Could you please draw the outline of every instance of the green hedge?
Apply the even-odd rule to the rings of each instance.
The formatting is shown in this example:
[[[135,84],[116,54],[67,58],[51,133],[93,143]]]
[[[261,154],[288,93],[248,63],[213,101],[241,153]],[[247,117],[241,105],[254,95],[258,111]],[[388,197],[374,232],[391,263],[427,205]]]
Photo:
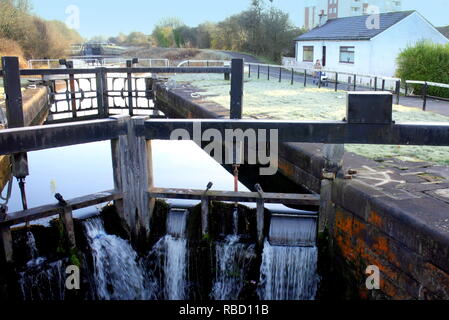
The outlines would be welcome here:
[[[434,82],[449,84],[449,44],[444,45],[431,43],[432,42],[420,42],[413,47],[409,47],[401,52],[397,60],[398,64],[397,74],[403,81],[408,80],[416,80]],[[449,89],[434,87],[429,87],[428,94],[432,96],[444,97],[449,98]],[[416,94],[421,94],[422,86],[416,85],[414,86]]]

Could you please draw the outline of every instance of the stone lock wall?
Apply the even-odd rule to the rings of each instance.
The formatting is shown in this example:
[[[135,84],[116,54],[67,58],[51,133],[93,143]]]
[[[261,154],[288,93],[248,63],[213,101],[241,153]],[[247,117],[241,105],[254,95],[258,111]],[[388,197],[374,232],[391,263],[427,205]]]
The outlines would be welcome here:
[[[350,153],[345,154],[343,168],[339,178],[328,184],[329,189],[323,189],[321,174],[325,163],[321,144],[283,143],[279,147],[279,171],[294,182],[322,196],[322,204],[320,212],[321,246],[329,249],[328,256],[322,253],[318,268],[328,274],[323,276],[323,284],[330,287],[330,297],[373,299],[449,299],[449,169],[428,164],[408,163],[393,159],[381,163]],[[156,106],[172,118],[221,118],[229,116],[229,110],[206,101],[192,98],[188,87],[168,90],[162,82],[154,84]],[[366,266],[376,265],[380,271],[380,290],[367,290],[365,282],[367,278]],[[349,175],[345,174],[350,169],[357,174]],[[191,88],[191,92],[196,92],[197,88]]]

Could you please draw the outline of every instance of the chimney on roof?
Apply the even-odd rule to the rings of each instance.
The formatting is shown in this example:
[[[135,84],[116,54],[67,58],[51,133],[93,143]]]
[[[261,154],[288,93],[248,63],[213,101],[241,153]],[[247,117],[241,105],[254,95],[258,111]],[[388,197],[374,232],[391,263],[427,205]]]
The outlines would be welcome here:
[[[326,15],[324,10],[321,10],[319,16],[319,27],[323,26],[327,21],[328,20],[328,16]]]

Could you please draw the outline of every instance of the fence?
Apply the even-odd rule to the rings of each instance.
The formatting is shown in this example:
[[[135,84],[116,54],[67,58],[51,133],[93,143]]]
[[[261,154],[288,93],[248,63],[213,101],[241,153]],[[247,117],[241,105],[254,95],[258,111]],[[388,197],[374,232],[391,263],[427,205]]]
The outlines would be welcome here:
[[[408,96],[409,86],[412,85],[421,85],[422,87],[420,96],[423,98],[423,111],[426,111],[427,103],[427,99],[430,98],[442,100],[447,101],[449,101],[449,99],[445,98],[437,97],[428,95],[428,87],[430,86],[444,88],[449,89],[449,84],[445,84],[432,82],[424,81],[410,80],[406,80],[405,83],[405,96]]]
[[[50,69],[28,69],[20,70],[20,76],[39,76],[51,89],[49,96],[51,104],[50,115],[48,123],[70,121],[74,119],[85,120],[99,118],[104,118],[110,115],[113,110],[119,111],[128,110],[128,115],[133,116],[137,110],[154,110],[150,104],[152,96],[152,74],[189,73],[218,73],[229,75],[231,71],[231,67],[170,67],[166,66],[160,67],[144,67],[138,65],[147,63],[151,65],[157,62],[167,65],[169,60],[163,59],[135,59],[125,61],[125,66],[115,66],[95,68],[74,68],[74,61],[58,60],[66,68]],[[6,68],[0,73],[1,77],[6,72]],[[111,61],[114,65],[117,61]]]
[[[343,86],[344,90],[352,91],[361,90],[386,91],[393,92],[396,96],[396,104],[398,104],[400,99],[400,90],[401,80],[397,78],[341,72],[329,70],[323,68],[321,73],[325,73],[326,77],[316,77],[316,69],[300,68],[291,63],[287,66],[281,65],[262,64],[254,63],[245,63],[248,67],[248,76],[251,77],[253,73],[257,73],[257,78],[261,78],[261,73],[266,75],[268,81],[275,76],[281,83],[284,78],[283,75],[287,75],[292,86],[296,82],[301,81],[306,88],[311,78],[318,87],[332,85],[336,91]],[[303,79],[298,79],[299,75]]]

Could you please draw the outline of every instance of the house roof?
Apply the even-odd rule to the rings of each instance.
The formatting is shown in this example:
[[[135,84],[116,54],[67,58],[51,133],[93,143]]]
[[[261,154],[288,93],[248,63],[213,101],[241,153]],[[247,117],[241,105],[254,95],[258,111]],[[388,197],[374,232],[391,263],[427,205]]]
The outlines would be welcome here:
[[[437,30],[449,39],[449,26],[445,26],[447,27],[438,27]]]
[[[392,12],[380,14],[380,29],[369,29],[366,27],[367,15],[355,16],[328,20],[323,26],[314,28],[308,32],[303,34],[295,39],[297,41],[324,40],[368,40],[383,32],[389,28],[410,15],[416,11],[402,11],[400,12]]]

